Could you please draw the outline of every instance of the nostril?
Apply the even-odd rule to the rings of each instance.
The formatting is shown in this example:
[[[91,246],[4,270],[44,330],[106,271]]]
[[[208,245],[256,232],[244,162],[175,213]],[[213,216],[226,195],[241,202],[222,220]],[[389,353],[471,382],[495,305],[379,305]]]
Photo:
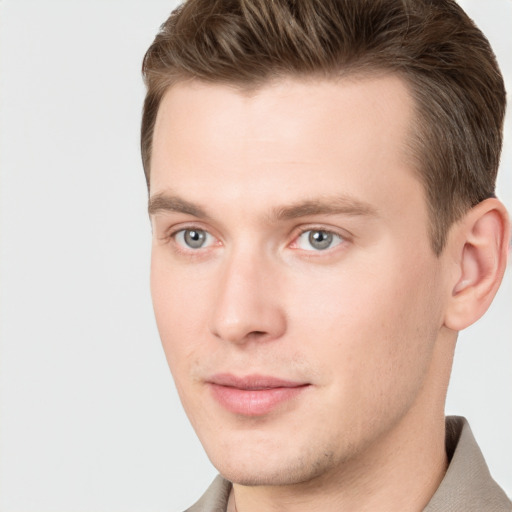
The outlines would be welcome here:
[[[250,341],[257,342],[262,342],[268,340],[273,339],[272,335],[269,332],[261,330],[253,330],[255,331],[251,331],[243,338],[246,342]]]

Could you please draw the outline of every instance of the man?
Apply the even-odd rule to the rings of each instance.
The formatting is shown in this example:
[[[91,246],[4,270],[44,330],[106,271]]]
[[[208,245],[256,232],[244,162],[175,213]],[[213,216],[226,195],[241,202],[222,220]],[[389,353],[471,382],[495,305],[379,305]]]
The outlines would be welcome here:
[[[149,207],[153,229],[151,286],[158,329],[184,408],[207,453],[221,475],[191,511],[365,511],[512,510],[510,501],[490,476],[467,423],[461,418],[444,418],[444,402],[458,332],[482,317],[497,291],[505,269],[510,226],[506,210],[493,192],[501,147],[505,97],[502,78],[488,42],[454,1],[448,0],[188,0],[170,16],[145,56],[143,71],[148,89],[142,122],[142,154],[150,194]]]

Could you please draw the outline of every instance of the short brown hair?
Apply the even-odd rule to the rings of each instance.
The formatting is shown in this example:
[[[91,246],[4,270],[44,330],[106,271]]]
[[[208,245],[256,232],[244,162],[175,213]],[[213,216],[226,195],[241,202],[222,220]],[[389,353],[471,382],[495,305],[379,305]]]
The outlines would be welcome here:
[[[432,247],[436,254],[441,254],[449,227],[470,208],[494,194],[496,176],[499,164],[506,98],[503,80],[493,52],[486,38],[454,0],[187,0],[175,10],[163,25],[144,57],[143,74],[147,88],[142,120],[141,137],[142,160],[149,188],[150,165],[153,131],[160,102],[166,90],[177,81],[195,79],[207,82],[226,83],[253,88],[279,77],[335,77],[348,73],[392,72],[404,78],[415,101],[417,113],[410,144],[417,172],[424,185],[429,209]]]

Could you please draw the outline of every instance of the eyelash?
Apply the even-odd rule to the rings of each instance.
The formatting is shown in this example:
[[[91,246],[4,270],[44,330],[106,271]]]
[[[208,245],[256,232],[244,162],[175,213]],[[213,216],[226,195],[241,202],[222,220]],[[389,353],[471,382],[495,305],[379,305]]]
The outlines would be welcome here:
[[[192,258],[196,258],[204,255],[204,250],[211,247],[195,249],[191,248],[187,249],[180,245],[176,240],[177,235],[183,232],[196,230],[204,232],[211,236],[215,239],[218,238],[213,235],[206,229],[198,225],[185,225],[178,228],[172,229],[167,232],[162,238],[165,241],[173,245],[173,249],[179,254]],[[213,244],[214,246],[219,244]]]
[[[320,226],[307,226],[309,227],[302,228],[296,236],[294,236],[293,241],[291,245],[297,245],[300,238],[305,234],[309,232],[320,232],[337,237],[340,241],[333,246],[335,247],[329,247],[323,250],[317,249],[308,250],[297,247],[298,250],[302,250],[307,253],[309,257],[313,257],[317,252],[318,255],[330,253],[337,247],[343,244],[348,241],[348,237],[336,231]]]
[[[320,226],[308,226],[299,229],[298,233],[294,233],[292,241],[287,246],[303,252],[309,257],[315,257],[315,252],[318,255],[329,254],[339,246],[344,245],[351,239],[348,236],[331,229]],[[307,232],[322,232],[340,239],[340,242],[333,247],[326,248],[325,250],[308,250],[297,247],[298,240]],[[185,248],[176,241],[176,238],[179,233],[196,230],[204,232],[213,237],[217,238],[206,229],[197,225],[187,225],[172,230],[165,235],[163,239],[172,243],[176,252],[191,257],[198,257],[203,254],[205,249],[209,249],[213,246],[203,248],[201,247],[196,249],[190,248]],[[212,246],[222,245],[220,242]]]

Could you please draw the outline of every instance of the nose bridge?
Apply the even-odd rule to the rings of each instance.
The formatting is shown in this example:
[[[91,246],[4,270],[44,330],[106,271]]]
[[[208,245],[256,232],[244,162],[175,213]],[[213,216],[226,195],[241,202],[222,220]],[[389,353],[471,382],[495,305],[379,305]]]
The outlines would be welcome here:
[[[278,284],[273,263],[264,251],[258,250],[251,244],[241,244],[229,250],[219,274],[217,294],[210,327],[211,331],[218,337],[224,340],[236,343],[242,343],[251,339],[272,339],[281,336],[285,328],[285,318],[282,306],[279,302]]]

